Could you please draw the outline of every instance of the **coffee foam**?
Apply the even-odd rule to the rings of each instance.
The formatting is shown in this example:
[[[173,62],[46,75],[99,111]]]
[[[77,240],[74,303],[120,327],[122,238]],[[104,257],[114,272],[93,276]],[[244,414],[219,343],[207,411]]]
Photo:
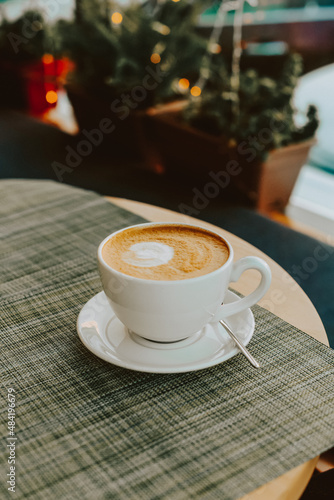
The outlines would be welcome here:
[[[115,235],[106,242],[102,249],[102,256],[105,262],[119,272],[139,278],[155,280],[180,280],[192,278],[207,274],[221,267],[227,260],[229,256],[229,250],[227,245],[221,237],[204,229],[190,226],[174,224],[166,225],[160,224],[144,227],[140,226],[127,229]]]
[[[152,267],[161,265],[165,264],[172,258],[174,254],[174,249],[162,243],[149,241],[147,242],[137,243],[131,246],[129,250],[122,255],[122,260],[126,263],[134,266],[145,267]]]

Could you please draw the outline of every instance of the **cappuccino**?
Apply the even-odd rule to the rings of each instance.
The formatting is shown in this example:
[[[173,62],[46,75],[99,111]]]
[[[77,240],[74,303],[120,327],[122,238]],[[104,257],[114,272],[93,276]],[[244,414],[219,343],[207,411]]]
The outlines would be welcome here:
[[[102,259],[112,268],[124,274],[143,279],[156,280],[182,280],[205,275],[220,268],[229,259],[229,249],[223,238],[202,228],[178,224],[156,224],[145,227],[141,226],[129,228],[114,235],[105,243],[102,249]]]

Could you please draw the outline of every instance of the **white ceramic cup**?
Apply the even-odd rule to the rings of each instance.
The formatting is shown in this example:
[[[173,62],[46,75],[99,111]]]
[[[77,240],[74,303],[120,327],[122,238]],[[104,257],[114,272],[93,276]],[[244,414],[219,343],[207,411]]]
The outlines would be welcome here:
[[[117,317],[130,331],[146,339],[161,342],[172,342],[184,339],[199,331],[208,323],[217,323],[218,321],[252,306],[262,298],[270,286],[271,280],[271,270],[265,261],[257,257],[247,256],[233,263],[233,249],[229,242],[219,235],[229,248],[229,258],[220,268],[205,275],[188,279],[167,281],[143,279],[124,274],[110,267],[102,258],[102,249],[106,242],[116,234],[129,228],[125,228],[106,237],[98,247],[98,266],[104,291]],[[241,299],[233,303],[222,305],[224,297],[230,283],[238,281],[242,273],[249,269],[257,269],[261,274],[261,281],[253,292]],[[165,225],[197,227],[189,224],[159,223]],[[156,223],[147,223],[132,227],[147,227]]]

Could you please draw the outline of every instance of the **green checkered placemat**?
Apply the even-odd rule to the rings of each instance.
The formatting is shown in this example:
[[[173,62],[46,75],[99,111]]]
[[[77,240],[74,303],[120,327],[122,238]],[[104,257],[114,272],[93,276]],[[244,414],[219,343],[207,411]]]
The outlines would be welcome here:
[[[235,499],[276,477],[334,445],[334,352],[259,306],[254,307],[256,330],[249,349],[264,367],[256,371],[239,355],[222,364],[206,370],[184,374],[158,375],[129,371],[109,364],[94,356],[81,344],[76,331],[76,318],[83,304],[101,289],[96,264],[96,246],[108,234],[122,227],[141,222],[141,218],[120,209],[93,193],[47,181],[0,181],[1,257],[1,425],[2,432],[0,494],[3,499],[11,494],[7,480],[15,473],[15,499],[49,499],[182,500]],[[14,441],[10,439],[7,421],[8,392],[15,395],[15,415]],[[9,459],[15,459],[15,470],[10,469]]]

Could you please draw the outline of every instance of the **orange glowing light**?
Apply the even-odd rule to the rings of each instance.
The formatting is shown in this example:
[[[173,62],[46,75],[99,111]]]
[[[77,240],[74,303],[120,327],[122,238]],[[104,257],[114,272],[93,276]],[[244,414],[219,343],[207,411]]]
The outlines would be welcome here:
[[[111,17],[112,22],[115,24],[120,24],[122,22],[123,18],[122,14],[118,12],[114,12]]]
[[[215,54],[219,54],[222,50],[221,46],[218,44],[213,44],[212,49],[211,47],[211,52]]]
[[[197,86],[193,86],[190,91],[192,96],[196,97],[200,96],[201,92],[201,88]]]
[[[156,64],[160,63],[161,59],[161,56],[157,53],[153,53],[150,58],[150,59],[152,63]]]
[[[188,89],[190,84],[188,79],[184,78],[180,79],[178,83],[179,87],[181,90],[185,90]]]
[[[52,64],[54,62],[54,58],[52,54],[44,54],[42,57],[42,62],[45,64]]]
[[[51,90],[46,93],[46,100],[49,104],[53,104],[57,102],[58,98],[58,96],[56,92],[52,90]]]
[[[177,2],[181,0],[179,0],[171,0],[176,3]]]

